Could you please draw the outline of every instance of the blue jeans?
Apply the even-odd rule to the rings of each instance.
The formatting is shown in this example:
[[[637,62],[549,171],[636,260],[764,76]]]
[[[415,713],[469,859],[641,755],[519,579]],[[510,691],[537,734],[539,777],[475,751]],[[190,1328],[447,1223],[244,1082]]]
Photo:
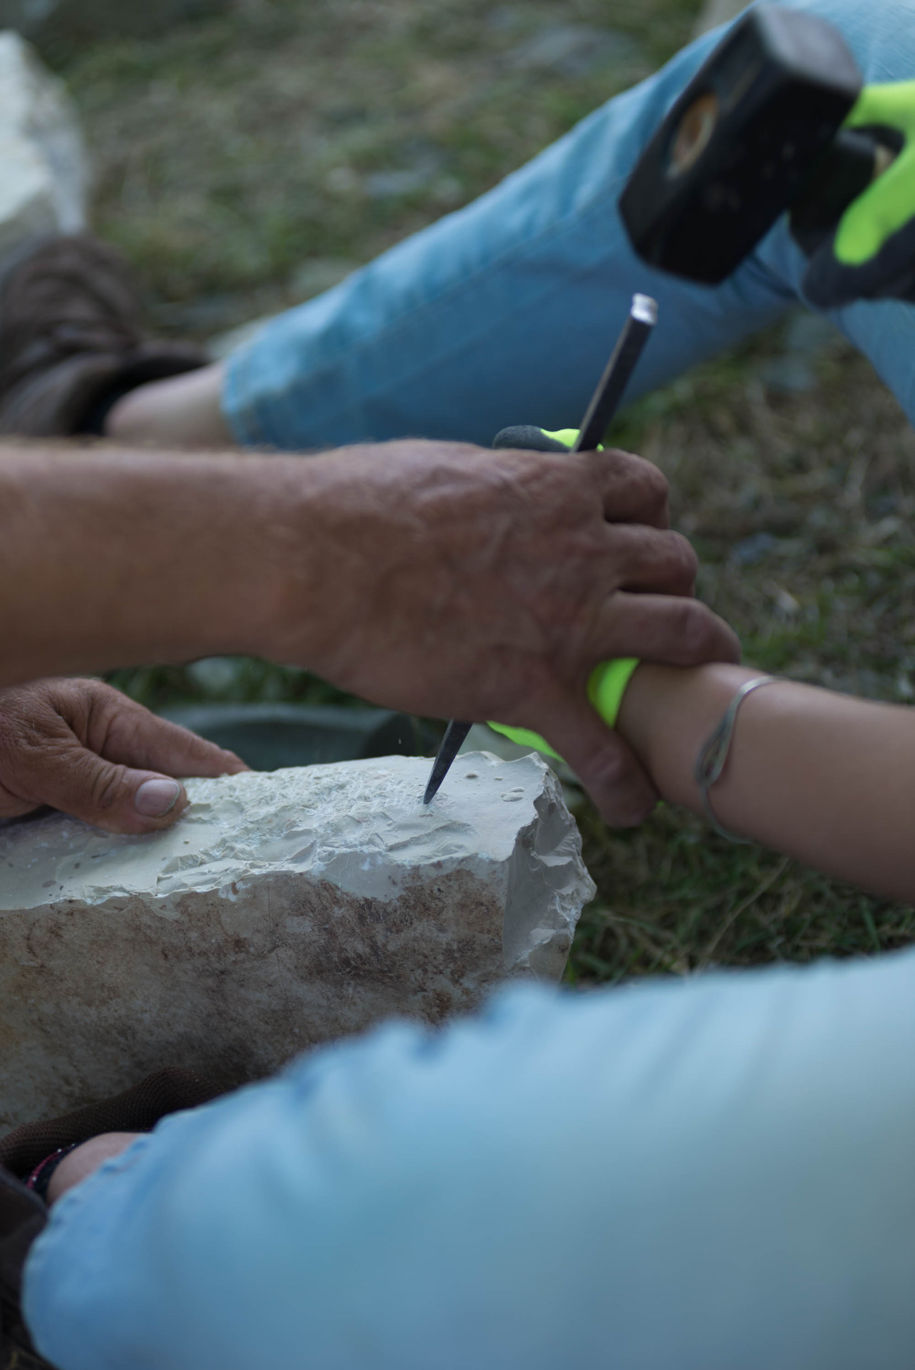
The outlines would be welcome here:
[[[224,413],[239,442],[297,450],[408,436],[471,440],[488,446],[501,426],[528,422],[552,429],[578,424],[636,289],[659,299],[659,324],[633,379],[630,396],[658,386],[691,365],[776,319],[799,300],[803,258],[782,220],[731,278],[716,289],[691,285],[652,271],[635,257],[617,214],[617,197],[645,140],[720,35],[715,33],[684,50],[662,72],[610,102],[487,195],[397,246],[333,290],[277,318],[229,362],[224,392]],[[915,4],[910,0],[802,0],[794,7],[815,11],[842,28],[868,81],[915,76]],[[910,305],[861,303],[835,312],[835,324],[867,355],[910,416],[915,418],[915,311]]]
[[[400,1023],[304,1056],[276,1078],[168,1120],[63,1198],[32,1251],[26,1272],[25,1311],[39,1348],[61,1370],[617,1370],[910,1370],[915,1361],[915,950],[871,960],[725,973],[577,995],[528,986],[503,991],[482,1014],[437,1032]]]

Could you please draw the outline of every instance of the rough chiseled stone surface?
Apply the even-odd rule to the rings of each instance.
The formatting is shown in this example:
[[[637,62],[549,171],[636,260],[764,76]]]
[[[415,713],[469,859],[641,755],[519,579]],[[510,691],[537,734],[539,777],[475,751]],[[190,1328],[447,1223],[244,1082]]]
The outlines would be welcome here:
[[[145,837],[113,837],[59,815],[6,825],[0,835],[0,1127],[53,1113],[125,1087],[161,1064],[181,1064],[217,1072],[228,1084],[267,1073],[306,1045],[355,1031],[398,1011],[434,1022],[475,1005],[492,984],[513,974],[560,975],[580,909],[594,889],[581,860],[579,836],[552,772],[534,755],[509,763],[485,752],[459,756],[433,804],[420,803],[430,766],[426,759],[397,757],[186,782],[192,805],[172,831]]]
[[[16,32],[0,32],[0,258],[0,269],[33,240],[61,232],[74,232],[84,227],[87,180],[87,163],[76,114],[61,82],[44,68],[26,42]]]

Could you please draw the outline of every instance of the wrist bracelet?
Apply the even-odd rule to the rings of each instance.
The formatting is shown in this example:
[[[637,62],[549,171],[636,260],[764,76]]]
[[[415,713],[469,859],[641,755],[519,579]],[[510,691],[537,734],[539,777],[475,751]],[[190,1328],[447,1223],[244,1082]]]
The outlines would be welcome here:
[[[711,806],[709,790],[721,775],[728,757],[737,714],[744,699],[757,688],[772,683],[777,683],[777,678],[769,675],[762,675],[747,680],[737,689],[721,719],[700,749],[694,766],[693,777],[700,794],[703,810],[708,821],[715,831],[732,842],[743,844],[751,840],[738,837],[724,828],[717,819]]]
[[[25,1182],[27,1188],[35,1192],[43,1201],[47,1202],[47,1190],[51,1177],[61,1161],[83,1143],[75,1142],[59,1148],[43,1159],[32,1171]]]

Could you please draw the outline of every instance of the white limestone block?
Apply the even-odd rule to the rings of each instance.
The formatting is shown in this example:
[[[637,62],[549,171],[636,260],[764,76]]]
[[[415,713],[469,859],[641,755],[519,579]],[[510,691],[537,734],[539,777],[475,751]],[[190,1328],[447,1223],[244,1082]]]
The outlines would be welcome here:
[[[427,759],[393,757],[186,782],[192,805],[171,831],[142,837],[113,837],[60,814],[7,824],[0,839],[0,1129],[58,1112],[127,1087],[158,1066],[174,1064],[215,1072],[229,1085],[268,1073],[307,1045],[356,1031],[395,1013],[436,1021],[475,1006],[494,983],[517,974],[559,978],[580,911],[595,889],[582,863],[579,834],[552,771],[534,754],[509,763],[486,752],[459,756],[434,802],[420,802],[431,765]]]
[[[78,231],[85,226],[88,165],[76,113],[61,81],[44,68],[28,43],[13,31],[0,31],[0,268],[32,240],[58,233]]]

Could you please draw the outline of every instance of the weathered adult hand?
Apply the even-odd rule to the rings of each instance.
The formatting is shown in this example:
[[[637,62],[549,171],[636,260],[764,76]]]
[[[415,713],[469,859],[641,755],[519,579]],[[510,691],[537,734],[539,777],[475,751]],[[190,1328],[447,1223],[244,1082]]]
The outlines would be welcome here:
[[[16,817],[46,804],[111,832],[126,834],[146,833],[169,827],[187,805],[186,793],[173,776],[214,776],[246,770],[238,757],[159,717],[100,680],[55,678],[0,690],[0,818]]]
[[[738,658],[738,643],[727,625],[692,597],[696,558],[686,539],[668,528],[667,481],[653,464],[620,451],[555,455],[506,450],[491,452],[459,444],[399,442],[315,458],[309,464],[310,518],[290,500],[288,518],[277,532],[277,564],[290,568],[265,654],[308,665],[331,682],[379,703],[419,713],[516,724],[540,732],[571,764],[608,821],[622,826],[642,820],[657,798],[650,780],[624,742],[598,718],[586,699],[586,683],[595,664],[621,655],[682,666]],[[323,591],[329,606],[316,614],[315,601]]]
[[[337,685],[384,705],[440,717],[492,719],[533,729],[547,738],[575,769],[609,822],[628,824],[644,818],[656,797],[648,778],[617,735],[603,724],[587,702],[586,683],[595,664],[620,655],[676,665],[737,658],[737,642],[727,625],[691,597],[696,558],[684,539],[667,528],[666,482],[651,464],[619,452],[546,454],[425,441],[399,441],[314,456],[173,454],[101,450],[1,452],[0,634],[6,646],[0,676],[9,683],[60,673],[241,651],[308,667]],[[74,807],[46,788],[42,795],[14,791],[14,801],[27,808],[44,800]],[[110,759],[126,767],[139,761],[122,751]],[[144,764],[173,765],[149,754]]]

